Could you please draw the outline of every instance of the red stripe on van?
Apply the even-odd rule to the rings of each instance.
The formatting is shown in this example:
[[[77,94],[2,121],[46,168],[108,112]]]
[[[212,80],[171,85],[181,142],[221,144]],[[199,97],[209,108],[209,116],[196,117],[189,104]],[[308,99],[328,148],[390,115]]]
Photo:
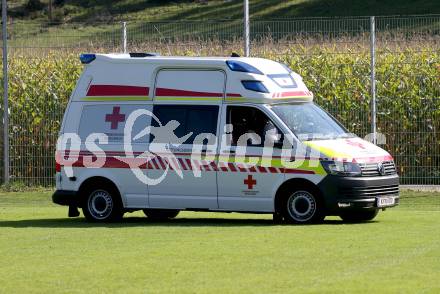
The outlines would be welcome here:
[[[228,172],[229,170],[226,163],[221,161],[219,161],[218,164],[218,169],[225,172]]]
[[[232,93],[228,93],[227,92],[226,97],[242,97],[242,95],[240,94]]]
[[[291,174],[315,174],[315,172],[313,171],[308,170],[292,169],[288,168],[284,168],[283,171],[284,173]]]
[[[156,158],[158,162],[162,168],[162,169],[166,169],[166,167],[161,157],[160,156],[156,157]]]
[[[247,169],[245,164],[239,163],[237,164],[236,165],[236,166],[239,170],[241,172],[248,172],[248,169]]]
[[[177,159],[157,157],[153,158],[124,158],[123,162],[120,157],[107,156],[103,168],[130,168],[131,164],[134,167],[142,169],[148,168],[149,169],[165,170],[168,165],[169,170],[174,170],[171,164],[169,164],[168,160],[172,161],[177,168],[183,170],[216,171],[230,172],[273,173],[298,174],[315,174],[315,171],[307,170],[286,168],[264,167],[260,166],[254,167],[246,167],[246,165],[242,163],[237,164],[221,162],[217,165],[214,161],[198,160],[192,160],[188,158],[177,158]],[[79,155],[77,161],[73,162],[63,162],[58,165],[62,166],[85,167],[84,163],[84,157],[87,155]]]
[[[267,172],[265,167],[260,166],[256,167],[258,168],[258,171],[262,173],[266,173]]]
[[[161,168],[157,160],[157,157],[153,157],[150,160],[152,163],[153,170],[154,169],[160,170]]]
[[[288,92],[283,92],[279,94],[281,94],[280,97],[284,97],[299,96],[309,96],[309,94],[303,91],[292,91]]]
[[[236,172],[237,170],[233,163],[228,163],[228,165],[229,169],[233,172]]]
[[[189,169],[192,170],[193,169],[191,161],[191,159],[187,158],[185,159]]]
[[[149,87],[132,86],[116,85],[91,85],[87,93],[87,96],[149,96]]]
[[[183,168],[185,170],[187,170],[188,169],[185,163],[185,160],[182,158],[178,158],[179,163],[182,169]]]
[[[202,92],[192,91],[174,89],[162,88],[156,88],[155,95],[158,96],[163,96],[184,97],[223,97],[223,93]]]
[[[205,171],[211,171],[211,168],[208,162],[204,160],[200,161],[202,162],[202,166]]]
[[[211,167],[214,171],[218,171],[218,167],[216,163],[213,161],[211,161],[210,164]]]

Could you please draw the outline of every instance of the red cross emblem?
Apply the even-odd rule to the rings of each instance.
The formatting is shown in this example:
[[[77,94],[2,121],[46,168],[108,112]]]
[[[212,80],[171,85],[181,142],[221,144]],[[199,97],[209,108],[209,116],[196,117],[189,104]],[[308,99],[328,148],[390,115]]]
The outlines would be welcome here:
[[[110,114],[106,114],[105,121],[111,123],[111,129],[117,129],[118,127],[119,122],[124,122],[125,120],[125,114],[120,114],[120,106],[114,106],[113,108],[113,112]]]
[[[362,149],[366,149],[366,148],[362,143],[358,142],[354,142],[350,140],[346,140],[346,143],[349,145],[361,148]]]
[[[257,181],[254,179],[253,179],[252,175],[248,175],[247,179],[244,180],[244,184],[248,186],[248,189],[253,189],[253,186],[257,184]]]

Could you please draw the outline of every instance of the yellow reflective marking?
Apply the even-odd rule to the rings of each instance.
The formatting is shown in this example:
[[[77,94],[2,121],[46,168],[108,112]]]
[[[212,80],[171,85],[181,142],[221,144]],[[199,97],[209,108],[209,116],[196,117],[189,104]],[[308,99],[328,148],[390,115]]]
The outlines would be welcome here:
[[[303,143],[308,146],[322,153],[326,156],[332,158],[347,158],[351,157],[349,154],[337,151],[331,148],[330,148],[320,145],[323,144],[318,141],[317,142],[309,141],[304,141]]]
[[[275,101],[291,99],[306,100],[308,101],[313,99],[313,96],[290,96],[288,97],[284,97],[256,98],[236,97],[228,97],[226,98],[226,102],[240,102],[259,103],[270,103],[271,101]]]
[[[224,164],[231,163],[247,164],[265,167],[283,168],[304,170],[311,171],[318,175],[326,175],[325,171],[320,163],[319,159],[299,159],[292,162],[284,160],[286,159],[275,158],[256,156],[236,156],[233,154],[229,156],[223,155],[217,157],[219,162],[226,163]]]
[[[224,100],[226,100],[226,102],[241,102],[258,103],[264,103],[263,99],[266,99],[264,98],[262,99],[258,98],[254,98],[236,97],[228,97]]]

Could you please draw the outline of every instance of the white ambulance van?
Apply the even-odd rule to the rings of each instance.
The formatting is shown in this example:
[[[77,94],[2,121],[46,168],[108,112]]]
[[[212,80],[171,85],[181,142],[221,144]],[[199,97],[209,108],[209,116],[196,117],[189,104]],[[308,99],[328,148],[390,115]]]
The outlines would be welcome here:
[[[162,57],[146,53],[126,54],[83,54],[80,58],[85,67],[68,104],[62,124],[56,152],[56,191],[53,195],[53,203],[69,206],[69,216],[78,216],[80,207],[87,220],[102,222],[118,220],[127,212],[143,210],[147,217],[154,219],[168,219],[176,217],[180,210],[224,212],[273,213],[274,220],[295,223],[314,223],[322,221],[325,216],[336,215],[347,221],[371,221],[381,209],[396,206],[399,200],[399,180],[392,157],[387,152],[349,132],[328,113],[313,103],[313,94],[308,90],[300,76],[284,65],[267,59],[232,57],[215,58],[195,57]]]

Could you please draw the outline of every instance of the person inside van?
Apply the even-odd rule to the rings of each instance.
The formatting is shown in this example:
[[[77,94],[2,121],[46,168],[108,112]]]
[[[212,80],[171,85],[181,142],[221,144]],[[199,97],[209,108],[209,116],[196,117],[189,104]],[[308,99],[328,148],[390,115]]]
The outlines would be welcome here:
[[[258,146],[263,146],[265,140],[266,134],[270,133],[274,133],[276,135],[270,140],[276,141],[276,137],[279,133],[277,129],[273,123],[264,113],[257,109],[253,108],[234,107],[230,109],[229,116],[229,123],[234,126],[232,133],[232,144],[237,145],[240,137],[244,134],[249,134],[247,138],[252,139],[247,141],[248,144]],[[254,144],[251,142],[261,142],[258,144]]]

